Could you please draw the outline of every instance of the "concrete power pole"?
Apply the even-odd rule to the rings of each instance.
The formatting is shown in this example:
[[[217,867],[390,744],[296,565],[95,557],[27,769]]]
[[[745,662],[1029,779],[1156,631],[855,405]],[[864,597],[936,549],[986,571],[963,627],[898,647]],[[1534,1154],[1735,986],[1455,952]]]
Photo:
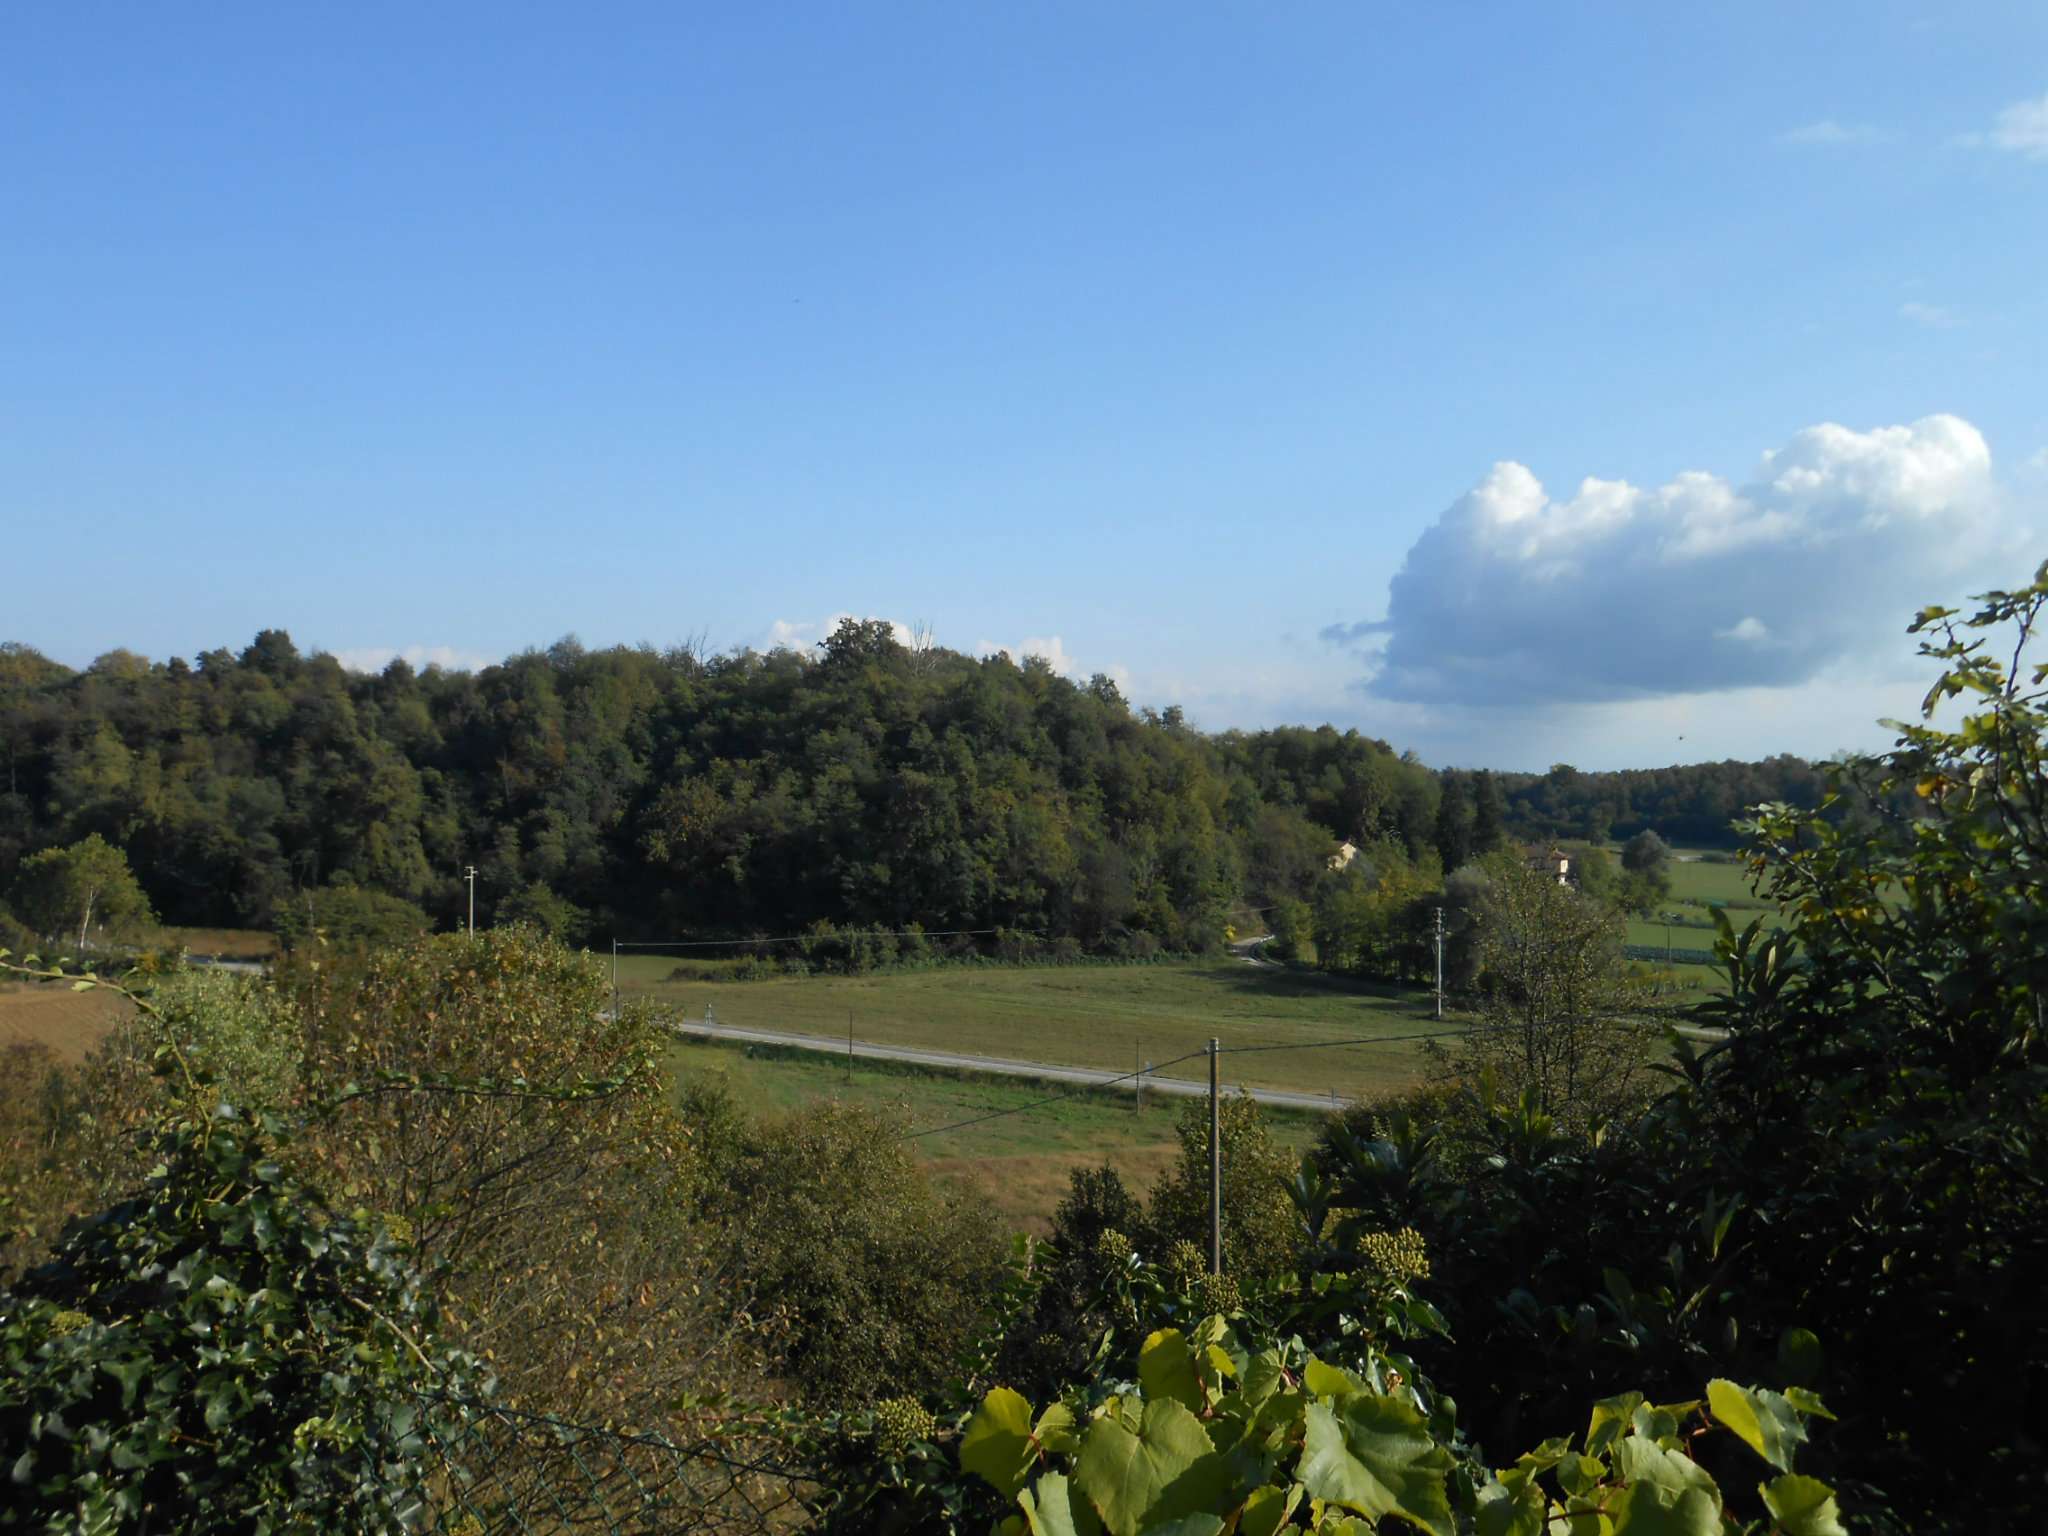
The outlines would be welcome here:
[[[1436,968],[1435,1017],[1441,1021],[1443,1004],[1443,949],[1444,933],[1443,910],[1440,906],[1434,909],[1435,915],[1435,952]]]
[[[465,878],[468,884],[468,932],[472,937],[475,932],[475,884],[477,873],[475,866],[471,865],[466,867]]]
[[[1209,1182],[1210,1204],[1210,1273],[1220,1276],[1223,1272],[1220,1118],[1220,1066],[1219,1041],[1213,1037],[1209,1043],[1210,1073],[1209,1116],[1209,1145],[1210,1161]]]
[[[611,989],[612,997],[612,1017],[615,1022],[619,1014],[619,980],[618,976],[619,942],[615,937],[612,943]]]

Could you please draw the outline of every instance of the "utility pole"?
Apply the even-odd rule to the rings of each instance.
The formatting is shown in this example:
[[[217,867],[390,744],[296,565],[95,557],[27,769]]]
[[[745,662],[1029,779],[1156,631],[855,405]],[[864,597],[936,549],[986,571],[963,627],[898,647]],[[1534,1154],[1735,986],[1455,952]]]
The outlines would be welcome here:
[[[612,944],[611,990],[612,994],[612,1017],[615,1022],[619,1015],[619,979],[618,974],[619,942],[615,937]]]
[[[1220,1066],[1219,1041],[1212,1037],[1209,1043],[1210,1071],[1209,1121],[1210,1189],[1210,1273],[1219,1276],[1223,1273],[1221,1214],[1222,1210],[1220,1120]]]
[[[477,871],[474,865],[466,866],[464,877],[468,884],[468,932],[472,937],[475,932],[475,884]]]
[[[1436,969],[1435,1018],[1440,1021],[1442,1017],[1443,1003],[1443,946],[1444,936],[1443,909],[1439,906],[1434,909],[1435,919],[1435,949]]]
[[[848,1019],[848,1051],[846,1075],[846,1083],[850,1088],[854,1057],[854,1018],[853,1011],[849,1008]]]
[[[1143,1064],[1142,1059],[1142,1042],[1134,1039],[1134,1099],[1133,1104],[1134,1114],[1142,1113]]]

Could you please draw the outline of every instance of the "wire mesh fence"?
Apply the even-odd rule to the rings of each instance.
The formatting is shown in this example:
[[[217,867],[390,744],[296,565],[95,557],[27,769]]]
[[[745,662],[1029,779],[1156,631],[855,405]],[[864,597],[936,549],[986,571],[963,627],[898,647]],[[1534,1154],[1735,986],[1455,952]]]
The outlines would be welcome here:
[[[702,1533],[706,1536],[754,1536],[799,1528],[822,1493],[797,1440],[774,1415],[718,1419],[707,1429],[683,1438],[582,1423],[468,1399],[438,1397],[418,1403],[423,1475],[405,1496],[408,1528],[451,1536],[498,1536],[502,1533],[598,1533],[602,1536],[653,1536],[659,1533]]]

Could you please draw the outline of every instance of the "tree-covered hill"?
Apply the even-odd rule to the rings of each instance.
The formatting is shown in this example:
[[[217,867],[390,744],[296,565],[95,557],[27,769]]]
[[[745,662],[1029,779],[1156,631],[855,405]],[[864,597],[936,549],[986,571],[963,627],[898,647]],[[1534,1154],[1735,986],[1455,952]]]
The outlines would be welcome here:
[[[901,645],[884,623],[848,621],[818,651],[587,650],[570,639],[472,674],[392,665],[366,676],[267,630],[244,650],[155,662],[118,650],[75,672],[21,645],[0,646],[0,891],[32,852],[99,834],[125,851],[155,911],[168,922],[265,926],[288,920],[307,893],[347,886],[416,904],[445,924],[465,912],[464,866],[476,865],[478,916],[536,915],[570,937],[777,934],[815,924],[1031,929],[1105,953],[1202,947],[1218,938],[1230,905],[1305,896],[1341,839],[1458,855],[1508,834],[1540,835],[1647,818],[1671,835],[1703,841],[1758,798],[1806,799],[1812,768],[1794,760],[1677,770],[1649,796],[1627,776],[1557,772],[1534,783],[1435,773],[1381,741],[1328,727],[1203,734],[1179,715],[1132,708],[1106,677],[1075,684],[1041,662]]]

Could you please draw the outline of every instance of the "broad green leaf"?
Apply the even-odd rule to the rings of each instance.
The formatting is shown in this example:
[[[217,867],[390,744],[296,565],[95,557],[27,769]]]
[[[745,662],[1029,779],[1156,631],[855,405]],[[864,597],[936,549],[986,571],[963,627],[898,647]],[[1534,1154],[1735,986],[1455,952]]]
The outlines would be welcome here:
[[[1072,1472],[1075,1485],[1086,1495],[1114,1536],[1136,1536],[1141,1529],[1182,1515],[1213,1511],[1231,1477],[1225,1459],[1216,1453],[1200,1421],[1175,1399],[1163,1398],[1145,1401],[1138,1432],[1131,1431],[1121,1414],[1105,1414],[1090,1426]]]
[[[1439,1536],[1450,1536],[1453,1530],[1445,1483],[1452,1459],[1429,1435],[1421,1415],[1407,1402],[1388,1396],[1361,1394],[1342,1399],[1334,1410],[1316,1401],[1306,1410],[1304,1445],[1297,1476],[1311,1495],[1371,1517],[1394,1515]]]
[[[1284,1526],[1304,1496],[1300,1484],[1290,1484],[1286,1488],[1270,1485],[1259,1487],[1248,1497],[1239,1516],[1237,1528],[1238,1536],[1272,1536]]]
[[[1793,1386],[1787,1388],[1785,1395],[1788,1402],[1801,1413],[1834,1421],[1837,1417],[1824,1404],[1817,1394],[1804,1387]]]
[[[1079,1449],[1080,1440],[1072,1411],[1063,1403],[1054,1402],[1039,1418],[1032,1432],[1042,1451],[1070,1455]]]
[[[1817,1479],[1788,1473],[1760,1486],[1759,1491],[1776,1525],[1788,1536],[1847,1536],[1831,1488]]]
[[[1649,1482],[1638,1482],[1627,1488],[1612,1508],[1614,1536],[1722,1536],[1724,1528],[1718,1503],[1699,1488],[1674,1489]]]
[[[1366,1391],[1365,1385],[1357,1376],[1339,1367],[1311,1358],[1304,1369],[1303,1380],[1309,1393],[1316,1398],[1340,1398]]]
[[[1023,1486],[1036,1455],[1031,1436],[1031,1408],[1027,1399],[1009,1388],[999,1387],[990,1391],[964,1431],[958,1458],[963,1471],[981,1476],[1008,1497],[1014,1497]]]
[[[1585,1452],[1597,1456],[1619,1437],[1631,1421],[1635,1411],[1644,1401],[1642,1393],[1633,1392],[1595,1402],[1586,1437]]]
[[[1781,1333],[1777,1347],[1778,1362],[1787,1380],[1802,1388],[1811,1386],[1819,1377],[1823,1362],[1823,1350],[1817,1335],[1807,1328],[1793,1327]]]
[[[1720,1508],[1721,1498],[1717,1485],[1706,1471],[1681,1452],[1664,1448],[1652,1440],[1637,1436],[1623,1441],[1615,1450],[1614,1471],[1623,1480],[1632,1484],[1642,1483],[1660,1487],[1672,1492],[1697,1491],[1706,1495],[1715,1508]]]
[[[1254,1406],[1264,1402],[1285,1384],[1284,1370],[1277,1351],[1267,1350],[1251,1358],[1246,1365],[1239,1395]]]
[[[1144,1527],[1142,1536],[1219,1536],[1224,1529],[1224,1520],[1213,1514],[1189,1514]]]
[[[1539,1485],[1531,1478],[1512,1488],[1504,1483],[1492,1483],[1479,1490],[1476,1517],[1477,1536],[1543,1536],[1547,1501]]]
[[[1762,1388],[1744,1388],[1719,1377],[1708,1384],[1708,1404],[1713,1415],[1779,1471],[1790,1471],[1795,1446],[1807,1440],[1807,1431],[1798,1410],[1785,1396]]]
[[[1034,1486],[1021,1490],[1017,1497],[1031,1536],[1098,1536],[1103,1528],[1092,1507],[1073,1488],[1066,1476],[1057,1472],[1043,1475]]]
[[[1177,1329],[1162,1329],[1149,1334],[1141,1348],[1139,1358],[1139,1380],[1148,1399],[1169,1398],[1196,1412],[1200,1412],[1205,1400],[1197,1377],[1193,1359],[1184,1336]]]

